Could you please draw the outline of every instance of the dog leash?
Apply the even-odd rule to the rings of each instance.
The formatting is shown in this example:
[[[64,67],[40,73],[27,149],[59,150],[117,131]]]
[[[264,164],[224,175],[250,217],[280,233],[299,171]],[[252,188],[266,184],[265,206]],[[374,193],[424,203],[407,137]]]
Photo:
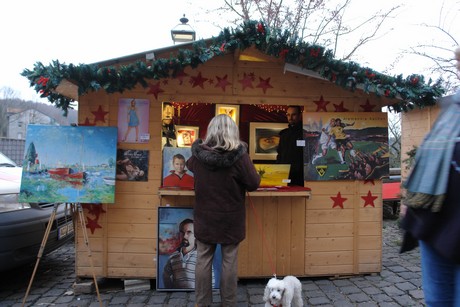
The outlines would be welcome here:
[[[257,212],[250,196],[249,192],[247,192],[247,194],[250,206],[254,215],[257,225],[263,241],[263,244],[266,250],[266,254],[268,255],[269,264],[271,267],[273,274],[273,275],[276,279],[276,269],[273,260],[272,256],[268,247],[269,247],[265,236],[262,227],[260,220],[257,214]]]

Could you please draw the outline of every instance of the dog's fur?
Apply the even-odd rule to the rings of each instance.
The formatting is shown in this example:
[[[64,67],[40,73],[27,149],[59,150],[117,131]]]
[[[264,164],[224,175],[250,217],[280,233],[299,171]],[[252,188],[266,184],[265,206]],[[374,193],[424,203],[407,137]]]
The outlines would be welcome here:
[[[299,307],[303,306],[302,291],[302,287],[301,283],[297,277],[291,276],[287,276],[282,279],[271,278],[266,285],[264,294],[263,299],[265,303],[265,307],[272,307],[277,306],[288,307],[292,306],[295,307]]]

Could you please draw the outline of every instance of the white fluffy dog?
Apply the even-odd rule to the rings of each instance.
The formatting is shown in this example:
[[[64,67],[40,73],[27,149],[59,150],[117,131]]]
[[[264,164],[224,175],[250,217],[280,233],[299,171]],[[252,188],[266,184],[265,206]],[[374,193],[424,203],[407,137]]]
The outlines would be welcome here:
[[[288,307],[292,306],[299,307],[303,306],[302,291],[302,287],[301,283],[297,277],[291,276],[287,276],[282,279],[271,278],[266,285],[264,294],[263,299],[265,302],[265,307],[277,306]]]

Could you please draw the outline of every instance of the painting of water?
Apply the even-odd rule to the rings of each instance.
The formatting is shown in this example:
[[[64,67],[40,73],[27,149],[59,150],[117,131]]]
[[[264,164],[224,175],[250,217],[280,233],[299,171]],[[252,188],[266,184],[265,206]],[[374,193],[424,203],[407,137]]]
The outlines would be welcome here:
[[[117,127],[73,126],[57,126],[29,125],[27,129],[21,186],[19,198],[21,202],[68,202],[91,203],[114,203],[115,193],[115,186],[117,143]]]

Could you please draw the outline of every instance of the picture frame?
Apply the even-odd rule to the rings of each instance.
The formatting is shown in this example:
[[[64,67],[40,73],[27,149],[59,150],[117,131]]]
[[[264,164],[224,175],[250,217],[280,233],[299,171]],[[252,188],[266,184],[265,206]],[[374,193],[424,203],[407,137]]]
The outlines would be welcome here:
[[[199,138],[199,127],[195,126],[188,126],[176,125],[175,127],[176,135],[177,147],[191,147],[191,146],[195,140]]]
[[[115,203],[115,186],[117,143],[117,127],[91,126],[64,126],[28,125],[21,183],[19,198],[21,202],[34,203],[72,202],[91,203]]]
[[[194,243],[193,214],[193,208],[189,207],[177,207],[168,206],[164,207],[158,207],[158,231],[157,254],[157,268],[156,287],[157,291],[195,291],[195,273],[194,268],[197,259],[196,248],[190,247]],[[213,281],[213,288],[218,289],[220,284],[222,257],[220,245],[218,245],[213,261],[212,269]],[[169,266],[175,259],[186,259],[186,262],[178,266]],[[175,279],[176,274],[178,269],[183,269],[187,272],[179,272],[181,277],[179,280]],[[185,253],[182,258],[180,253]],[[182,233],[179,229],[182,228]]]
[[[163,163],[162,176],[162,188],[187,189],[194,189],[194,176],[192,172],[185,167],[185,162],[192,156],[191,147],[164,147],[162,154]],[[174,165],[174,158],[175,158],[181,160],[182,160],[182,166]]]
[[[351,180],[381,180],[389,175],[389,157],[388,132],[388,116],[386,112],[305,112],[303,116],[303,128],[305,132],[304,163],[304,181]]]
[[[239,105],[227,104],[216,104],[215,111],[215,115],[226,114],[230,116],[235,122],[238,126],[239,124],[239,117],[240,107]]]
[[[258,122],[250,122],[249,149],[249,155],[252,160],[276,160],[277,154],[277,149],[279,142],[279,134],[283,129],[287,128],[287,123]]]
[[[149,128],[149,120],[150,102],[148,99],[128,98],[121,98],[118,102],[118,142],[123,143],[148,143],[150,139]]]
[[[125,181],[148,181],[149,157],[149,150],[125,149],[117,149],[116,172],[116,180]]]

